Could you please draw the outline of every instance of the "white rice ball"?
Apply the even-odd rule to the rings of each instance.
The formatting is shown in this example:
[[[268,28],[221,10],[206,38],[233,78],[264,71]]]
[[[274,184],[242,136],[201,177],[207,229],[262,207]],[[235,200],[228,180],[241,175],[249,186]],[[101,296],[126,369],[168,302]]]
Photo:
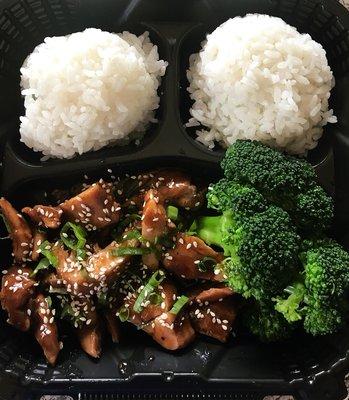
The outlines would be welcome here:
[[[159,58],[157,47],[150,42],[147,32],[138,37],[128,32],[116,34],[90,28],[84,31],[61,37],[49,37],[28,56],[21,69],[21,83],[26,115],[20,118],[21,124],[20,129],[21,141],[36,151],[41,151],[46,157],[71,158],[77,153],[81,154],[91,150],[97,150],[111,143],[124,144],[143,133],[150,122],[154,122],[154,112],[159,106],[159,98],[157,92],[161,78],[165,73],[167,63]]]
[[[225,22],[209,35],[200,52],[191,56],[190,65],[187,75],[190,85],[188,89],[194,102],[190,112],[192,116],[186,126],[194,126],[203,125],[208,128],[197,131],[197,140],[212,149],[217,141],[225,148],[239,139],[249,139],[258,140],[273,147],[279,148],[295,154],[302,154],[315,147],[322,134],[322,127],[329,122],[337,122],[332,110],[328,110],[328,101],[334,82],[333,75],[327,61],[325,49],[307,34],[301,34],[293,27],[285,23],[282,19],[265,15],[252,14],[244,17],[236,17]]]

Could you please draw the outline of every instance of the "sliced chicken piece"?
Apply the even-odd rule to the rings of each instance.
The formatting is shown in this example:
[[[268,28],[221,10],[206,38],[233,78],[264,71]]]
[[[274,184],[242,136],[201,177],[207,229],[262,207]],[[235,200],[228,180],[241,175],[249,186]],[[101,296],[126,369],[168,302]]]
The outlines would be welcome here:
[[[8,313],[8,323],[14,326],[21,331],[27,331],[30,327],[30,316],[31,312],[28,306],[29,301],[33,296],[36,284],[35,280],[31,279],[30,276],[31,270],[26,267],[12,266],[2,278],[2,286],[0,296],[2,308]]]
[[[155,253],[150,253],[142,256],[142,264],[150,268],[151,270],[155,270],[159,269],[159,259]],[[162,248],[159,248],[159,252],[161,249]]]
[[[177,170],[170,170],[166,171],[159,171],[154,178],[158,181],[155,182],[155,187],[158,187],[159,194],[162,199],[178,206],[191,209],[201,206],[204,202],[204,192],[197,189],[195,185],[191,184],[190,178],[182,172]]]
[[[80,322],[77,327],[77,332],[82,349],[89,355],[92,357],[97,358],[101,355],[101,345],[102,337],[101,326],[96,309],[92,301],[87,299],[83,301],[75,301],[75,306],[74,304],[73,309],[79,309],[79,314]]]
[[[205,202],[205,191],[192,184],[190,179],[186,174],[179,170],[171,169],[161,169],[156,171],[152,171],[147,174],[139,175],[138,177],[140,192],[133,196],[128,200],[128,204],[140,208],[142,203],[142,198],[141,194],[150,189],[154,189],[157,190],[162,203],[166,202],[189,209],[200,207]]]
[[[1,197],[0,202],[0,208],[3,215],[7,223],[9,231],[9,234],[12,240],[13,249],[14,257],[17,262],[26,262],[32,247],[32,234],[31,230],[29,226],[21,214],[19,214],[7,200]]]
[[[52,251],[56,257],[58,262],[56,269],[58,279],[63,283],[66,288],[68,293],[74,296],[81,298],[90,297],[94,294],[94,290],[96,283],[89,275],[83,263],[75,260],[74,255],[68,253],[62,246],[58,245],[52,247]]]
[[[222,342],[226,342],[228,339],[237,314],[237,304],[233,296],[233,291],[229,288],[225,287],[222,285],[218,287],[203,288],[198,287],[190,292],[189,296],[191,300],[189,312],[194,329],[198,332],[216,339]]]
[[[135,248],[139,246],[139,241],[136,239],[130,239],[121,243],[113,242],[105,248],[99,251],[88,259],[87,267],[86,267],[89,274],[92,279],[97,281],[102,286],[107,286],[115,282],[115,281],[130,263],[131,259],[130,255],[121,256],[113,255],[112,251],[124,247],[130,247]]]
[[[208,302],[212,303],[218,301],[220,301],[225,298],[233,295],[234,291],[230,288],[221,284],[217,286],[211,287],[207,285],[203,285],[194,289],[190,291],[189,296],[190,300],[195,300],[198,304]]]
[[[159,199],[158,192],[152,189],[146,193],[144,200],[143,212],[142,217],[142,237],[150,242],[155,242],[159,238],[160,238],[168,233],[168,219],[165,208]]]
[[[218,279],[213,270],[203,272],[199,270],[199,262],[208,256],[218,263],[223,260],[223,256],[204,243],[201,239],[194,236],[188,236],[179,232],[174,248],[169,250],[165,255],[163,259],[163,265],[167,270],[184,279],[197,279],[216,280]]]
[[[143,327],[144,331],[151,335],[154,340],[167,350],[177,350],[185,347],[191,343],[195,338],[195,332],[189,320],[183,316],[177,316],[169,312],[161,314],[150,323]]]
[[[196,331],[207,336],[214,338],[222,342],[227,342],[234,322],[237,314],[236,309],[236,305],[232,297],[223,299],[221,302],[215,302],[208,305],[192,306],[190,313],[192,323]]]
[[[172,307],[175,301],[177,296],[177,292],[176,288],[172,283],[168,281],[163,281],[158,287],[155,293],[160,296],[159,298],[161,302],[158,304],[152,304],[152,297],[156,297],[154,295],[149,297],[144,303],[144,307],[140,313],[135,312],[133,309],[135,303],[138,296],[141,291],[142,286],[135,293],[127,295],[124,300],[124,304],[129,311],[129,315],[128,320],[132,323],[136,325],[141,325],[150,321],[161,315],[163,313],[169,311]]]
[[[120,207],[111,193],[111,189],[104,184],[96,183],[78,195],[64,202],[60,206],[63,211],[64,218],[69,221],[82,224],[88,231],[104,228],[118,222],[120,215]]]
[[[54,365],[58,356],[60,349],[60,345],[58,339],[58,333],[57,326],[55,322],[55,311],[50,309],[48,302],[42,294],[38,294],[32,302],[31,308],[32,312],[32,321],[34,332],[36,339],[42,348],[47,361],[52,365]]]
[[[28,207],[22,208],[22,212],[29,216],[32,221],[39,226],[43,226],[47,228],[53,229],[57,229],[61,224],[61,216],[63,212],[59,207],[48,206],[42,205],[37,205],[32,208]]]
[[[46,240],[46,233],[37,229],[35,229],[33,233],[33,243],[31,257],[32,261],[37,261],[39,258],[41,253],[40,249],[40,245]]]
[[[101,343],[102,337],[101,330],[99,324],[88,326],[85,325],[77,330],[80,343],[83,350],[89,355],[94,358],[99,358],[101,353]]]
[[[116,315],[116,312],[112,310],[106,310],[104,313],[105,320],[108,331],[111,336],[113,342],[115,343],[119,343],[121,334],[120,333],[120,323],[119,319]]]

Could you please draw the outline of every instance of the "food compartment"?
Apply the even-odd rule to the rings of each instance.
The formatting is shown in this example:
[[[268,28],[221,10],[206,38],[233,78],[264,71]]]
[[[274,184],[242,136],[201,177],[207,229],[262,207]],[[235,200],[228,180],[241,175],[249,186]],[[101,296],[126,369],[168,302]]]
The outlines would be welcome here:
[[[283,389],[291,381],[302,383],[311,381],[317,373],[331,368],[338,360],[343,358],[348,345],[348,326],[337,334],[317,339],[297,331],[288,341],[271,344],[265,344],[247,334],[243,329],[239,328],[235,338],[234,334],[226,345],[201,336],[191,346],[176,352],[165,351],[144,333],[124,324],[122,328],[122,339],[120,344],[113,344],[105,333],[101,358],[96,361],[84,354],[80,348],[74,332],[68,325],[61,324],[60,335],[64,342],[64,348],[60,354],[56,367],[48,367],[40,349],[32,335],[19,332],[5,323],[5,313],[1,310],[0,317],[3,329],[0,335],[0,365],[5,371],[20,378],[22,382],[40,385],[43,381],[64,389],[67,380],[72,380],[72,387],[81,389],[81,384],[93,380],[95,384],[103,382],[109,388],[136,377],[142,376],[144,388],[152,377],[157,376],[160,383],[188,377],[201,380],[204,385],[211,381],[220,382],[227,381],[244,382],[247,376],[253,381],[273,384]],[[57,173],[46,179],[33,179],[13,187],[8,191],[8,199],[19,209],[24,206],[40,203],[51,203],[50,192],[55,189],[68,189],[80,182],[93,182],[102,177],[108,180],[111,176],[125,173],[136,174],[157,167],[178,167],[178,160],[158,159],[140,166],[136,164],[124,165],[113,168],[111,172],[101,168],[90,171],[87,178],[85,170],[69,174]],[[208,181],[217,179],[220,173],[216,163],[203,165],[192,160],[188,160],[180,166],[193,177],[202,177],[203,167],[207,172],[206,177]],[[11,249],[7,240],[0,240],[0,249],[4,268],[9,266]],[[1,224],[1,236],[7,236],[3,224]],[[349,242],[342,242],[348,246]]]
[[[187,77],[187,71],[189,67],[189,56],[200,51],[202,42],[206,39],[206,35],[210,33],[227,20],[236,16],[243,16],[250,12],[251,3],[256,3],[252,6],[254,12],[280,17],[289,24],[296,27],[301,33],[309,33],[314,40],[322,44],[326,51],[329,64],[336,80],[336,86],[332,89],[329,104],[329,109],[333,109],[341,124],[341,119],[345,114],[344,109],[349,101],[346,96],[338,95],[342,82],[343,77],[347,75],[349,68],[349,41],[349,32],[346,26],[348,15],[344,14],[341,19],[333,9],[333,4],[324,4],[313,1],[282,1],[254,2],[248,2],[245,7],[229,4],[225,2],[220,3],[219,7],[212,3],[205,3],[206,7],[201,10],[201,21],[182,40],[179,53],[180,77],[179,97],[181,122],[189,137],[204,151],[222,154],[225,150],[217,143],[212,151],[196,140],[196,130],[206,128],[203,126],[185,127],[191,116],[189,110],[193,103],[187,90],[189,83]],[[308,159],[314,166],[322,163],[330,155],[335,128],[334,124],[327,124],[324,128],[324,132],[316,148],[308,152]],[[348,130],[348,126],[344,126],[344,131]],[[217,10],[221,12],[217,15]]]
[[[63,0],[49,6],[44,2],[23,2],[22,6],[17,2],[13,1],[14,5],[4,10],[0,17],[3,22],[2,29],[0,24],[0,49],[3,48],[3,53],[0,57],[0,84],[2,88],[3,105],[0,116],[2,122],[7,121],[10,125],[7,129],[6,137],[18,159],[32,165],[40,165],[43,154],[39,152],[35,152],[20,141],[19,128],[19,116],[24,115],[23,99],[20,93],[20,67],[27,56],[33,51],[34,47],[43,41],[46,36],[64,35],[88,28],[93,27],[117,33],[126,30],[137,35],[148,31],[151,42],[158,47],[160,59],[167,60],[169,56],[168,43],[156,30],[140,21],[134,22],[128,22],[127,18],[116,17],[111,20],[104,15],[104,19],[100,19],[100,14],[88,14],[89,8],[84,11],[73,2]],[[158,93],[160,98],[159,107],[156,111],[154,117],[159,121],[155,123],[150,123],[143,137],[139,140],[132,140],[129,144],[105,147],[97,151],[91,151],[82,155],[77,155],[72,159],[88,160],[92,159],[96,160],[138,152],[150,144],[160,131],[164,115],[164,95],[167,79],[166,74],[162,77]],[[50,159],[45,164],[53,164],[71,162],[71,160]],[[42,21],[38,29],[38,21]],[[79,19],[75,14],[79,12]]]

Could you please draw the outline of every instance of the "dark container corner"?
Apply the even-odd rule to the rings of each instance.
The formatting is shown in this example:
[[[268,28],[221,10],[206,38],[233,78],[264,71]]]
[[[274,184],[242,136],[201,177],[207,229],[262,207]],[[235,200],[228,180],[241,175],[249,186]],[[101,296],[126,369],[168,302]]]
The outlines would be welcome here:
[[[349,13],[335,0],[105,0],[1,0],[0,5],[0,144],[2,162],[1,194],[6,194],[17,206],[41,200],[46,190],[59,186],[68,186],[82,179],[86,173],[92,176],[103,175],[107,168],[112,168],[115,174],[152,168],[158,165],[179,165],[200,176],[215,177],[220,173],[218,163],[222,156],[222,150],[208,151],[195,141],[193,131],[184,127],[189,117],[190,100],[186,90],[188,84],[186,76],[189,55],[198,51],[204,36],[229,17],[255,12],[279,16],[324,45],[336,79],[336,87],[330,100],[340,123],[327,129],[318,147],[308,155],[309,161],[316,167],[321,183],[335,196],[337,213],[336,231],[340,240],[349,248],[349,186]],[[344,376],[349,367],[349,325],[336,335],[314,339],[300,333],[285,343],[267,345],[245,336],[234,338],[225,346],[202,338],[189,348],[174,354],[162,350],[141,333],[124,330],[125,342],[116,347],[107,341],[101,358],[97,363],[81,353],[73,339],[65,341],[65,348],[55,368],[48,367],[33,339],[14,330],[5,324],[5,316],[0,313],[0,400],[49,400],[180,399],[231,399],[262,400],[266,394],[293,394],[299,400],[342,400],[345,396]],[[24,111],[19,89],[19,69],[24,59],[45,36],[68,34],[88,27],[95,27],[114,32],[126,30],[139,34],[148,29],[152,41],[159,46],[160,56],[170,63],[159,90],[161,101],[157,116],[160,124],[151,126],[139,147],[108,148],[68,160],[40,161],[40,154],[34,154],[19,142],[18,117]],[[6,242],[0,241],[1,256],[10,252]]]

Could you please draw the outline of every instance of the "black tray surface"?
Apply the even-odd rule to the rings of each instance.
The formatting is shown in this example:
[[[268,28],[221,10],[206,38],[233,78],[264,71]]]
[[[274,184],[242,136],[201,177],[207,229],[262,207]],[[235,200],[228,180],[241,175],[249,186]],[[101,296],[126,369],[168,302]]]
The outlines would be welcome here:
[[[220,176],[219,162],[223,154],[221,149],[209,150],[194,140],[194,131],[185,127],[189,116],[190,100],[186,90],[188,83],[186,77],[189,55],[199,50],[204,36],[228,18],[255,12],[279,16],[302,32],[307,32],[324,46],[336,79],[336,86],[332,93],[331,102],[339,121],[334,127],[327,127],[318,147],[309,153],[308,158],[315,168],[322,184],[335,198],[336,212],[335,235],[349,249],[349,12],[335,0],[81,0],[0,0],[0,153],[2,161],[0,189],[17,207],[42,201],[45,192],[55,188],[68,188],[88,175],[92,178],[108,177],[107,169],[112,168],[114,175],[140,171],[160,166],[179,166],[198,176],[211,180]],[[349,325],[336,335],[315,339],[300,333],[283,343],[263,344],[248,336],[233,337],[228,345],[222,345],[203,337],[188,348],[176,353],[165,352],[143,333],[125,329],[123,343],[115,345],[106,340],[101,360],[94,361],[82,352],[69,330],[63,333],[69,337],[55,367],[48,367],[34,339],[7,326],[4,314],[0,314],[0,400],[19,399],[65,400],[120,399],[239,399],[262,400],[266,394],[292,394],[298,399],[323,400],[328,399],[339,400],[345,397],[344,376],[349,364]],[[41,154],[33,152],[19,141],[18,118],[24,111],[19,86],[19,69],[27,55],[47,36],[62,35],[88,28],[94,27],[113,32],[127,30],[138,34],[148,30],[153,43],[158,45],[160,57],[170,63],[159,89],[160,107],[157,112],[158,124],[151,125],[138,147],[132,143],[123,147],[110,147],[69,160],[41,161]],[[1,259],[8,261],[9,245],[0,240]]]

